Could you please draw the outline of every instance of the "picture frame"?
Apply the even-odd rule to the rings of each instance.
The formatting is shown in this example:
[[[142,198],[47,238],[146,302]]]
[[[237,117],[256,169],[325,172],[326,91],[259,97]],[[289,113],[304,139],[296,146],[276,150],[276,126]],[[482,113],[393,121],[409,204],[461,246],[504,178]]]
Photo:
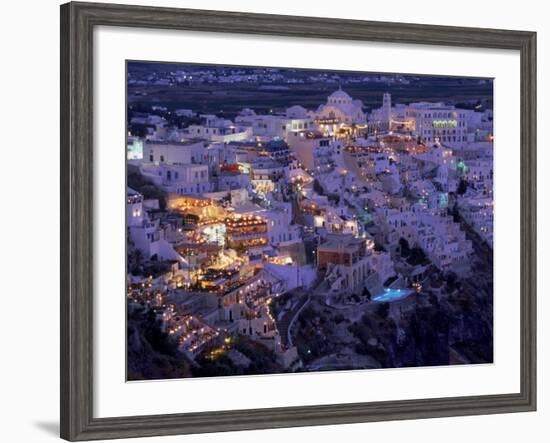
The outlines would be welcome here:
[[[532,32],[305,17],[134,6],[77,2],[61,5],[61,156],[60,160],[61,280],[61,438],[72,441],[305,426],[533,411],[536,407],[536,33]],[[111,26],[310,38],[515,50],[520,52],[521,74],[521,179],[521,265],[520,320],[521,324],[520,351],[520,393],[487,395],[259,409],[101,418],[94,417],[93,324],[93,168],[93,29],[98,26]]]

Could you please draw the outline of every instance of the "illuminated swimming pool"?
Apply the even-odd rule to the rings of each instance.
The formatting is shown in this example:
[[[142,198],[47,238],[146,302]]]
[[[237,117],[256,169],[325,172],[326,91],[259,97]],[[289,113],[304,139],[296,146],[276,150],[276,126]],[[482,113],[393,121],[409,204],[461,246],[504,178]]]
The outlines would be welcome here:
[[[401,289],[385,288],[383,292],[376,295],[372,297],[372,301],[377,302],[391,302],[401,300],[407,297],[415,291],[411,289]]]

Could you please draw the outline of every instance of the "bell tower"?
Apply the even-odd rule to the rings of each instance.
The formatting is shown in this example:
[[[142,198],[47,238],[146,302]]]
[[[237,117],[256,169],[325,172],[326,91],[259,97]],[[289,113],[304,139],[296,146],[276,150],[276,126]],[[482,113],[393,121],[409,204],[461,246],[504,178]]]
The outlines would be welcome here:
[[[391,130],[391,107],[392,109],[391,100],[391,94],[389,93],[384,93],[383,96],[383,102],[382,106],[383,112],[383,116],[382,127],[387,130]]]

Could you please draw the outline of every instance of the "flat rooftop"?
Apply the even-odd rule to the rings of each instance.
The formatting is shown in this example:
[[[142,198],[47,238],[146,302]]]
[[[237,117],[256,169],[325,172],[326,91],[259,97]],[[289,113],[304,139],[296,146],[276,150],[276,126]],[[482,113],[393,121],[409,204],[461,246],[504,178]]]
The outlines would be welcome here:
[[[206,143],[208,141],[202,138],[188,138],[190,139],[186,139],[178,141],[155,140],[146,140],[146,144],[151,145],[164,145],[183,146],[187,146],[203,142]]]
[[[349,248],[354,249],[363,245],[364,239],[354,237],[353,234],[329,234],[326,239],[324,243],[319,246],[319,249],[328,250],[344,250]]]

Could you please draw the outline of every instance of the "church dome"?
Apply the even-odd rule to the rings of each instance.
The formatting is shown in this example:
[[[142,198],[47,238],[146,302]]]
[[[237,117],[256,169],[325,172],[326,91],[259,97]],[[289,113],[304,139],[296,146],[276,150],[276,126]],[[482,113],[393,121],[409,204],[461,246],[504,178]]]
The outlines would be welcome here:
[[[292,118],[303,118],[307,117],[307,109],[299,105],[294,105],[286,109],[286,116]]]
[[[344,91],[342,89],[338,89],[338,90],[332,93],[329,97],[329,99],[335,99],[346,100],[350,100],[351,102],[351,97]]]

